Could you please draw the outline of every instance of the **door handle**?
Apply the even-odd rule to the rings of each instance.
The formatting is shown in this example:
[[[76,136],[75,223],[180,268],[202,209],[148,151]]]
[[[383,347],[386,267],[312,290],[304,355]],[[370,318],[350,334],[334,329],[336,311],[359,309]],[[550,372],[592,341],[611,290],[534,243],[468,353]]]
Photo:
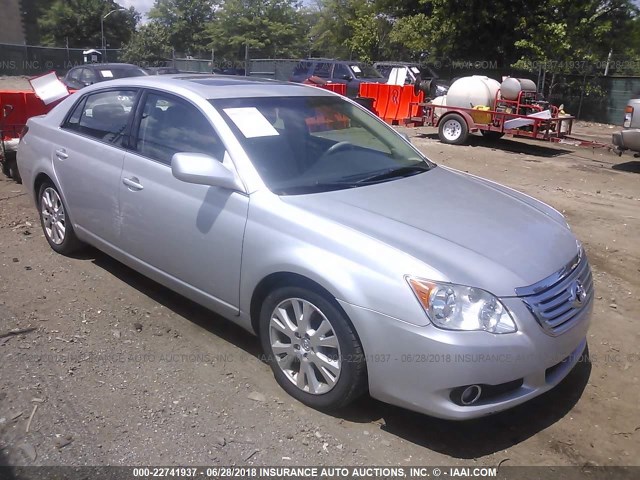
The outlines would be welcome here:
[[[65,148],[55,149],[55,154],[58,159],[63,160],[68,158],[68,153],[67,155]]]
[[[123,178],[123,184],[125,184],[130,190],[135,191],[139,191],[144,189],[143,185],[139,183],[139,179],[136,177],[131,177],[127,178]]]

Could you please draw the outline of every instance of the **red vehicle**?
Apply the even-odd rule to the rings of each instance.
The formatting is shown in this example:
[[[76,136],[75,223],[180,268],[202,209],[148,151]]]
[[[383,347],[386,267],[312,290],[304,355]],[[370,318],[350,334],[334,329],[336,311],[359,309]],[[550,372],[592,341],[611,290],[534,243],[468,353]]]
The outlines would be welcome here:
[[[16,153],[19,141],[28,119],[34,116],[47,114],[59,101],[46,104],[32,90],[23,90],[17,91],[11,90],[9,91],[0,91],[0,165],[4,174],[20,183],[21,179],[16,162]]]

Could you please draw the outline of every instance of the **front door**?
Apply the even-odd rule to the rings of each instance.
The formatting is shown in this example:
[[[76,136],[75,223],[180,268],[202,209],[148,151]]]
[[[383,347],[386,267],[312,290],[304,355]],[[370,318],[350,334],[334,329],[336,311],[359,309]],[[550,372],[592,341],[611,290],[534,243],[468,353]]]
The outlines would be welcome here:
[[[124,250],[149,266],[182,294],[187,287],[204,304],[222,313],[238,312],[241,252],[249,200],[245,194],[222,188],[186,183],[176,179],[171,173],[171,157],[178,152],[191,152],[204,153],[222,161],[226,154],[224,145],[204,114],[194,105],[170,94],[150,91],[143,96],[136,120],[137,132],[135,148],[125,156],[120,189],[123,239],[121,243]]]

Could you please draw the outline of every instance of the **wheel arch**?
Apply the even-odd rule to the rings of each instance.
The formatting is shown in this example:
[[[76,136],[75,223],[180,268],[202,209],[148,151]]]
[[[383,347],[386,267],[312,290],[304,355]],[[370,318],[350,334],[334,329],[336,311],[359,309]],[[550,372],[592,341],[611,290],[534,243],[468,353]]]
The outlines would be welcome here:
[[[39,200],[38,198],[40,189],[42,185],[46,182],[48,182],[55,186],[59,192],[59,189],[54,181],[48,174],[44,172],[39,172],[35,177],[33,183],[33,190],[34,200],[37,205]]]
[[[468,131],[471,132],[477,130],[477,127],[470,114],[464,111],[453,110],[449,110],[441,116],[439,118],[437,123],[434,127],[439,127],[442,122],[447,120],[446,119],[452,115],[458,115],[462,117],[465,121],[467,125]]]
[[[256,286],[251,297],[250,306],[250,318],[252,328],[255,334],[259,335],[260,311],[263,302],[270,293],[277,288],[285,286],[294,286],[306,288],[322,296],[344,315],[344,318],[348,321],[363,349],[364,350],[360,337],[353,323],[336,298],[330,291],[319,283],[301,274],[287,271],[281,271],[272,273],[263,278]]]

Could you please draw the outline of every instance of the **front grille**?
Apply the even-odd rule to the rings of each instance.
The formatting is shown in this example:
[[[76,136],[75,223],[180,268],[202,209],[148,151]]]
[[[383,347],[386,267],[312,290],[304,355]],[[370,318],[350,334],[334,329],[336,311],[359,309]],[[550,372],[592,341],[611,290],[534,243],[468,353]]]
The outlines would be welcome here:
[[[570,329],[578,318],[578,314],[592,302],[594,294],[592,274],[586,257],[582,251],[579,255],[561,271],[534,285],[516,289],[516,294],[521,297],[538,322],[547,333],[554,336],[559,335]]]

